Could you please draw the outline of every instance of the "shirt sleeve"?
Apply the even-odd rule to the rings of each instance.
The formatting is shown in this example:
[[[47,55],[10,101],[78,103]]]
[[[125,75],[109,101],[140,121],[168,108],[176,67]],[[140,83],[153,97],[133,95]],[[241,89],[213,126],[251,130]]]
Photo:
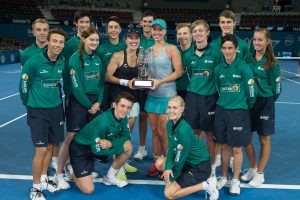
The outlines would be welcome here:
[[[22,101],[22,104],[25,106],[27,106],[27,103],[29,95],[30,85],[31,85],[30,82],[33,76],[32,70],[33,66],[32,62],[29,60],[28,60],[23,67],[22,70],[19,87],[20,96]]]
[[[174,147],[174,142],[171,136],[172,132],[172,124],[170,123],[167,124],[168,140],[168,147],[167,158],[165,166],[165,170],[172,170],[173,162],[175,158],[175,155],[173,151]]]
[[[252,108],[255,103],[257,94],[257,88],[252,71],[249,65],[244,66],[240,67],[243,68],[244,72],[244,78],[245,76],[244,82],[245,80],[244,86],[245,84],[245,91],[247,99],[248,109]]]
[[[73,93],[76,98],[80,103],[82,105],[88,110],[93,106],[93,104],[89,99],[85,93],[83,85],[84,83],[83,69],[81,65],[81,60],[80,62],[76,62],[79,60],[75,59],[77,58],[73,56],[70,58],[69,65],[71,80],[71,84],[73,92]]]
[[[270,69],[268,73],[269,73],[269,83],[272,89],[273,97],[275,102],[277,100],[281,92],[282,88],[280,74],[280,68],[276,62],[276,65]]]
[[[101,69],[100,70],[100,76],[98,86],[98,100],[96,100],[100,103],[102,102],[104,94],[104,86],[105,80],[104,82],[103,68],[102,70],[103,66],[102,61],[103,60],[99,59],[99,65]]]

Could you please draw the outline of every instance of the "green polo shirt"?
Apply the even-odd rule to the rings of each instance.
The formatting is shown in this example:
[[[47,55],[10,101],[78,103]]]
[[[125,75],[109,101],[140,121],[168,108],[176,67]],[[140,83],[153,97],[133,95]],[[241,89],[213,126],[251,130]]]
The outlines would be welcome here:
[[[22,102],[25,106],[36,108],[53,108],[57,106],[62,103],[60,88],[60,81],[64,68],[64,62],[59,59],[56,62],[50,61],[46,53],[47,52],[42,52],[37,55],[30,58],[28,60],[25,64],[22,70],[22,77],[20,85],[20,94]]]
[[[280,68],[277,62],[274,66],[270,66],[270,69],[266,71],[264,69],[264,65],[266,58],[265,54],[260,60],[256,61],[253,56],[249,56],[247,60],[253,72],[255,78],[255,82],[257,86],[258,91],[257,96],[260,97],[274,97],[274,100],[277,100],[281,92],[282,87],[281,83],[280,72]]]
[[[31,57],[40,53],[47,48],[47,46],[43,48],[38,47],[36,44],[36,43],[33,44],[25,49],[21,55],[20,61],[22,69],[24,65],[27,60]]]
[[[188,164],[190,166],[196,166],[202,163],[202,162],[210,160],[210,156],[206,148],[204,143],[195,135],[193,130],[189,124],[182,118],[177,121],[175,125],[170,120],[167,124],[168,144],[168,154],[165,167],[165,170],[172,170],[174,177],[171,177],[171,181],[174,180],[181,174],[184,164]]]
[[[180,47],[180,45],[178,48],[181,55],[182,63],[183,75],[179,78],[176,81],[176,86],[177,90],[187,90],[187,88],[189,84],[188,70],[189,64],[189,57],[192,53],[194,50],[194,46],[192,43],[189,48],[185,50],[182,50]]]
[[[233,63],[230,64],[222,63],[216,66],[215,71],[215,77],[217,88],[219,92],[219,98],[216,104],[226,109],[250,109],[254,105],[256,98],[257,93],[257,89],[252,71],[248,64],[247,64],[241,59],[237,56]]]
[[[110,60],[110,59],[114,53],[124,50],[127,48],[125,43],[121,42],[120,42],[117,44],[112,44],[109,40],[99,46],[96,50],[95,53],[97,56],[101,58],[103,66],[102,70],[103,70],[102,74],[105,76],[108,64],[109,64]]]
[[[188,66],[190,81],[187,90],[196,94],[201,95],[207,96],[215,94],[217,91],[215,86],[214,71],[216,65],[221,62],[221,57],[219,53],[213,52],[211,47],[210,47],[200,56],[198,56],[195,51],[195,49],[193,49],[187,57],[188,57]]]
[[[102,71],[102,63],[99,57],[95,55],[88,55],[84,50],[83,53],[84,68],[82,62],[80,59],[79,51],[77,51],[70,58],[68,67],[71,80],[71,87],[70,94],[73,94],[80,103],[82,105],[88,110],[94,105],[87,96],[87,94],[91,94],[98,95],[98,99],[97,102],[101,103],[103,98],[103,80],[100,80],[103,78]]]
[[[74,141],[80,144],[85,145],[90,145],[93,154],[98,155],[110,155],[123,153],[124,149],[123,145],[126,141],[131,140],[129,128],[128,121],[127,117],[121,120],[117,120],[114,115],[114,109],[109,109],[97,117],[83,128],[74,137]],[[95,142],[97,138],[109,140],[112,144],[112,147],[108,149],[102,149],[98,143]]]
[[[150,37],[149,39],[142,34],[140,40],[140,48],[148,49],[148,48],[152,47],[155,43],[154,39],[152,38],[154,37]]]

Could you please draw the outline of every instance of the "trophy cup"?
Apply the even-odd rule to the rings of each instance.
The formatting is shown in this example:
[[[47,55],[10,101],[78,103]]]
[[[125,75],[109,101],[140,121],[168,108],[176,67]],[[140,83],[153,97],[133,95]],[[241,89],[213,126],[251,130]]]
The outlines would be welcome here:
[[[138,55],[137,61],[138,73],[138,77],[137,79],[133,81],[133,87],[135,88],[142,89],[154,87],[153,86],[154,83],[153,80],[148,80],[149,72],[149,65],[150,53],[150,49],[140,49]]]

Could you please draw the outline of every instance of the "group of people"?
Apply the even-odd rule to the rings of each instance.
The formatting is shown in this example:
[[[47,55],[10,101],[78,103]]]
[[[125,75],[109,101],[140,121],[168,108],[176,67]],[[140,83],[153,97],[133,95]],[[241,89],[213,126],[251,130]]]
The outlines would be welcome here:
[[[178,47],[166,42],[167,24],[163,19],[156,19],[153,13],[149,11],[144,12],[141,20],[142,34],[137,28],[131,28],[126,31],[124,42],[120,39],[121,27],[119,18],[112,16],[107,20],[106,29],[109,39],[99,46],[100,36],[97,29],[90,25],[90,17],[86,11],[77,11],[74,16],[74,23],[78,32],[66,42],[64,30],[56,28],[49,30],[49,23],[43,19],[37,19],[32,26],[33,33],[36,38],[35,44],[26,49],[21,56],[22,73],[19,86],[21,99],[28,112],[27,122],[30,128],[35,154],[32,162],[33,174],[33,185],[30,191],[30,199],[45,200],[42,190],[54,191],[71,188],[62,172],[67,171],[81,192],[89,194],[94,191],[93,179],[99,175],[94,171],[94,160],[107,161],[109,156],[113,156],[113,162],[103,179],[104,184],[122,187],[128,185],[126,172],[134,172],[138,170],[129,164],[133,148],[131,142],[131,134],[138,116],[140,144],[134,158],[141,161],[148,153],[145,147],[148,119],[151,127],[154,162],[146,175],[151,176],[159,175],[166,181],[165,196],[169,199],[176,199],[204,189],[208,192],[211,200],[219,199],[218,191],[228,183],[228,166],[232,160],[233,176],[229,192],[234,195],[240,194],[240,175],[243,159],[242,147],[244,146],[249,159],[250,169],[241,177],[242,181],[250,181],[249,186],[258,187],[264,182],[264,169],[270,156],[270,137],[274,132],[275,102],[281,92],[280,71],[274,56],[270,35],[267,29],[262,28],[255,30],[253,44],[255,52],[251,55],[247,43],[233,34],[236,21],[233,11],[225,10],[219,15],[219,24],[223,33],[219,38],[211,42],[209,24],[203,20],[197,20],[191,24],[181,23],[176,26]],[[138,58],[141,49],[149,49],[149,78],[154,83],[150,89],[135,88],[133,82],[139,77]],[[258,132],[261,146],[259,161],[257,165],[252,138],[253,131]],[[221,158],[222,172],[221,178],[217,181],[214,173]],[[54,179],[46,176],[50,162],[56,171]],[[203,131],[206,135],[207,147],[202,143]],[[64,136],[64,121],[66,117],[67,136]],[[62,89],[66,97],[63,102]]]

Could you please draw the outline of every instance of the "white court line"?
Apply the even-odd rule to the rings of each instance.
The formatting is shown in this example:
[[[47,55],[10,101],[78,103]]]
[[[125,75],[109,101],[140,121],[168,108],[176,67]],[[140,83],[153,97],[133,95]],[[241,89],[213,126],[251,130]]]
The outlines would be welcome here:
[[[285,79],[289,81],[300,85],[300,82],[295,81],[281,76],[281,78]]]
[[[298,74],[296,73],[290,72],[282,69],[280,70],[286,73],[292,74],[296,76]]]
[[[2,98],[0,100],[1,101],[14,96],[19,95],[19,93],[16,93]]]
[[[296,102],[274,102],[277,104],[283,104],[296,105],[300,105],[300,103]]]
[[[7,122],[1,125],[0,124],[0,128],[1,128],[19,119],[27,115],[27,113],[24,114],[16,118],[14,118],[14,119]]]
[[[260,189],[287,189],[300,190],[300,185],[292,185],[274,184],[264,184],[261,186],[257,188]],[[31,180],[34,178],[30,175],[18,175],[4,174],[0,174],[0,179],[6,179],[25,180]],[[154,185],[163,185],[165,184],[164,181],[152,180],[128,180],[129,183],[132,184]],[[94,183],[95,182],[99,183],[103,181],[103,179],[101,178],[94,179]],[[246,184],[242,183],[241,186],[241,187],[246,188],[253,188]]]

